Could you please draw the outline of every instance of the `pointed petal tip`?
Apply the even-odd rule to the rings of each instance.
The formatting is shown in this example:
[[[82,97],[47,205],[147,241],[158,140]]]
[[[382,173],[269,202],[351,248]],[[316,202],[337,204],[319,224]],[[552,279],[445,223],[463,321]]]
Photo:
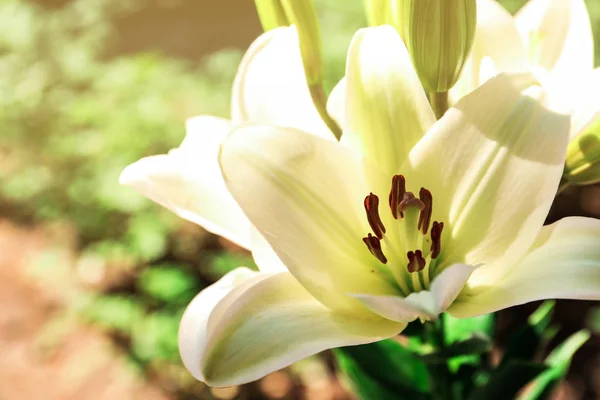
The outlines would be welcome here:
[[[157,155],[155,156],[145,157],[131,164],[124,168],[119,177],[119,183],[122,185],[131,187],[137,190],[141,187],[145,185],[148,180],[158,170],[157,163],[166,155]]]

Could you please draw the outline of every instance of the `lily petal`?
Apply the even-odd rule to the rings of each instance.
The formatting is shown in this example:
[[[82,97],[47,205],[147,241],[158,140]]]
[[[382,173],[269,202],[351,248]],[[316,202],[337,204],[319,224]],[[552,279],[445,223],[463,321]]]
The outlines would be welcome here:
[[[600,119],[600,68],[596,68],[581,84],[576,92],[571,95],[571,102],[574,106],[573,109],[574,113],[572,118],[571,139],[584,132],[592,124]]]
[[[328,98],[327,105],[327,112],[334,120],[339,126],[343,128],[345,120],[346,94],[346,78],[344,77],[335,85],[330,94]]]
[[[223,276],[220,280],[201,291],[192,301],[188,306],[180,322],[179,335],[178,339],[180,355],[185,366],[195,378],[202,381],[207,381],[203,372],[202,360],[204,359],[206,351],[206,344],[208,340],[208,322],[211,314],[220,301],[236,287],[252,278],[260,280],[268,278],[270,274],[261,274],[244,267],[239,267]]]
[[[249,125],[235,128],[222,146],[221,165],[227,186],[246,214],[294,276],[319,300],[332,308],[363,308],[345,293],[362,292],[377,294],[396,293],[381,271],[372,271],[373,258],[362,242],[362,238],[370,231],[364,214],[363,201],[369,189],[365,181],[362,160],[354,152],[338,143],[295,130],[266,126]]]
[[[329,348],[368,343],[393,336],[403,330],[406,324],[389,321],[377,316],[344,314],[332,311],[317,301],[288,273],[255,275],[236,285],[230,285],[228,293],[214,291],[209,295],[204,291],[190,304],[183,317],[180,329],[180,348],[186,367],[199,379],[212,386],[228,386],[250,382],[308,356]]]
[[[449,223],[447,246],[443,247],[445,263],[463,262],[469,264],[485,264],[504,256],[508,259],[521,257],[531,245],[544,221],[557,189],[562,173],[569,132],[569,118],[552,112],[541,106],[539,102],[521,93],[508,76],[500,74],[463,99],[445,114],[418,144],[410,155],[415,177],[407,177],[407,182],[414,181],[430,190],[434,199],[434,218]],[[475,274],[487,269],[484,265]]]
[[[452,96],[457,100],[469,93],[498,73],[519,73],[528,70],[528,56],[525,46],[515,25],[511,14],[495,0],[477,0],[477,27],[473,47],[460,79],[452,90]]]
[[[600,229],[600,220],[580,217],[568,217],[542,229],[531,249],[524,257],[509,269],[506,275],[497,280],[477,284],[464,291],[448,311],[456,317],[469,317],[494,312],[501,309],[542,299],[571,299],[600,300]]]
[[[594,45],[590,20],[584,0],[531,0],[515,15],[515,23],[524,41],[529,46],[532,63],[541,66],[552,73],[557,81],[570,81],[575,77],[585,75],[592,70],[594,63]]]
[[[277,28],[264,33],[250,46],[241,63],[234,81],[232,100],[232,119],[235,124],[251,122],[297,128],[335,141],[334,135],[320,117],[315,107],[306,80],[295,26]]]
[[[419,317],[422,320],[429,320],[434,319],[448,308],[460,293],[469,278],[476,267],[462,264],[454,264],[443,271],[433,281],[429,290],[424,290],[411,294],[405,298],[394,296],[379,296],[360,294],[354,294],[353,297],[357,298],[366,307],[385,318],[395,321],[411,322]]]
[[[413,67],[407,50],[398,33],[391,26],[382,26],[362,29],[356,33],[350,45],[346,69],[346,106],[342,142],[377,164],[383,171],[391,176],[397,173],[411,149],[436,120],[419,79]]]
[[[251,228],[252,255],[258,267],[261,272],[286,272],[287,269],[270,245],[255,227]]]
[[[250,224],[224,184],[218,161],[218,153],[220,144],[231,128],[231,122],[221,118],[206,116],[199,116],[188,120],[186,137],[179,148],[171,150],[168,154],[146,157],[126,167],[120,177],[120,183],[131,187],[150,199],[172,211],[182,218],[198,224],[210,232],[222,236],[245,248],[250,248]]]

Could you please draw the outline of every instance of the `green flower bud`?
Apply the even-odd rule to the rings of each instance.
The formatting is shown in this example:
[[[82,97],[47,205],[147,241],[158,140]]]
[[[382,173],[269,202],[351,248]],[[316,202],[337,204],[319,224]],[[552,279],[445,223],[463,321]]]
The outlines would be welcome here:
[[[568,147],[563,177],[570,183],[580,185],[586,185],[600,182],[600,119],[598,119],[584,132],[571,140]]]
[[[476,0],[396,0],[396,25],[405,42],[416,70],[425,89],[430,92],[446,92],[456,83],[471,49],[474,39],[476,24]]]

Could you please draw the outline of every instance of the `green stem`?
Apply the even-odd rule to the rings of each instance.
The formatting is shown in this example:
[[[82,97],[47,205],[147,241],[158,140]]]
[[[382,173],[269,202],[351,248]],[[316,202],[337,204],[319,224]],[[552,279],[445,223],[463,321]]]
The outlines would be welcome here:
[[[291,25],[286,15],[280,0],[255,0],[255,6],[263,29],[265,32],[278,27]]]
[[[448,97],[448,91],[444,92],[432,92],[430,95],[430,103],[433,110],[435,114],[437,119],[441,118],[449,108]]]
[[[434,394],[436,399],[445,400],[453,400],[454,398],[452,387],[452,375],[448,367],[447,362],[436,364],[429,364],[429,370],[433,379],[434,389]],[[444,324],[444,319],[442,315],[440,318],[434,322],[426,322],[428,342],[433,343],[438,350],[443,351],[445,347]]]

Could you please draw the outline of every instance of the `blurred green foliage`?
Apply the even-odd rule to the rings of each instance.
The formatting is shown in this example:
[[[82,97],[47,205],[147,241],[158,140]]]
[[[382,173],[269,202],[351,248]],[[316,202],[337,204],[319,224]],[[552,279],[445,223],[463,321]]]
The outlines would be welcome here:
[[[241,51],[223,51],[194,63],[157,54],[144,54],[104,59],[106,49],[112,38],[111,20],[140,6],[139,1],[93,0],[75,0],[53,10],[34,3],[12,0],[0,4],[0,25],[4,28],[0,40],[0,118],[2,129],[0,140],[0,202],[13,218],[40,220],[66,219],[78,227],[84,245],[99,241],[99,247],[105,254],[126,253],[139,261],[148,261],[162,256],[166,250],[166,237],[178,220],[118,183],[118,177],[124,166],[146,155],[161,153],[179,144],[184,134],[184,122],[187,117],[202,113],[227,116],[232,78],[241,55]]]

